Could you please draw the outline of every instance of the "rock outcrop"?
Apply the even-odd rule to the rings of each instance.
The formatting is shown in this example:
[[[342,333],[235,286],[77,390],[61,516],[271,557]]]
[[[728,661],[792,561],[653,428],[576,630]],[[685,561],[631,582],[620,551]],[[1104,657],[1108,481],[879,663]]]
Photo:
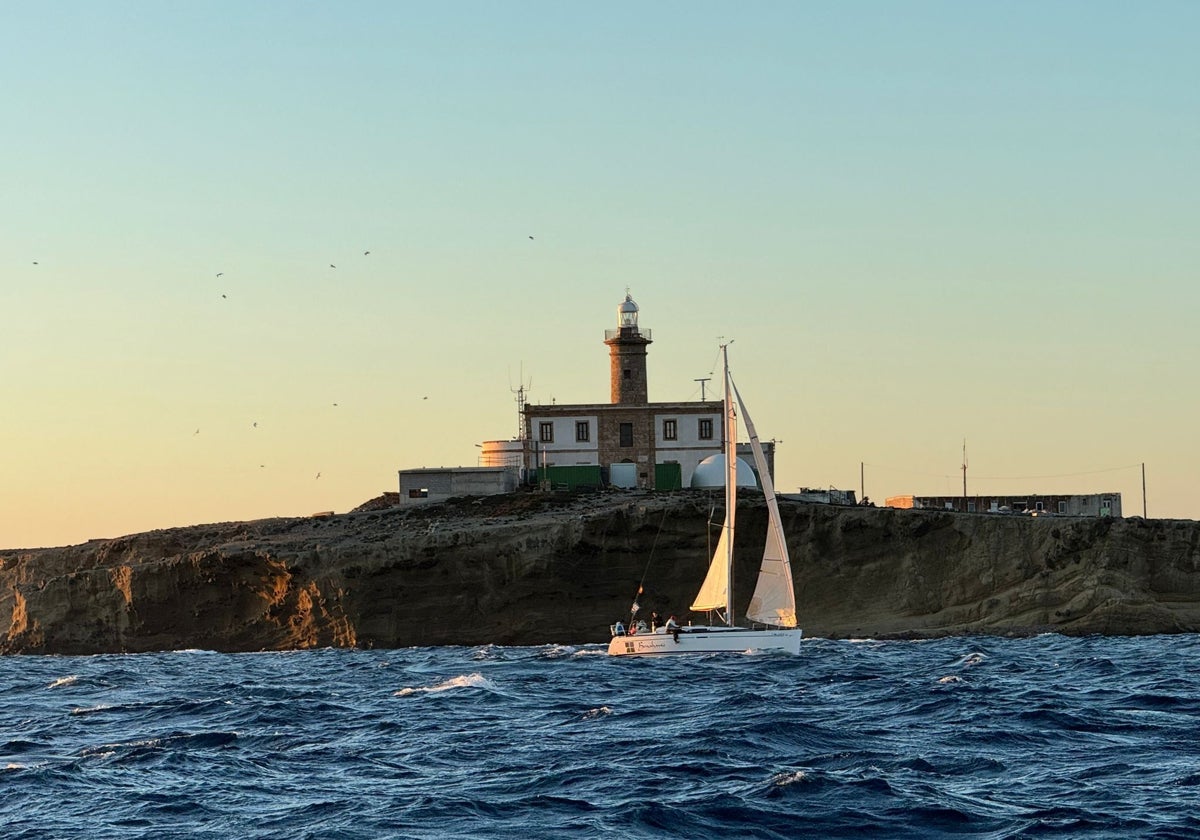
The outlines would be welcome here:
[[[408,509],[371,507],[344,515],[217,524],[156,531],[62,548],[0,552],[0,652],[65,654],[195,648],[233,651],[316,647],[574,643],[606,641],[608,624],[627,615],[640,583],[642,609],[683,617],[705,571],[715,529],[708,526],[714,500],[697,492],[566,495],[521,494],[467,499]],[[958,634],[1025,634],[1037,632],[1132,634],[1194,632],[1200,628],[1200,522],[1008,516],[830,506],[783,501],[781,507],[791,552],[802,627],[811,636],[925,637]],[[738,505],[740,543],[734,572],[739,606],[743,610],[756,574],[766,516],[762,497],[749,496]]]

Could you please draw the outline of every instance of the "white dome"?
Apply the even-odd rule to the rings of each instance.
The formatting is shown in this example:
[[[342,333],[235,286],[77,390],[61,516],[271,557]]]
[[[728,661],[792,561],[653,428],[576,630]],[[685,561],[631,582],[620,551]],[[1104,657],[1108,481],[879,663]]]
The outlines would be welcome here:
[[[627,292],[624,302],[619,306],[618,311],[623,314],[630,313],[637,313],[639,309],[638,305],[633,300],[630,294]]]
[[[724,487],[726,463],[724,454],[715,454],[706,458],[699,463],[692,474],[691,487],[697,489],[720,488]],[[737,487],[757,488],[758,484],[754,472],[748,463],[743,458],[737,458]]]

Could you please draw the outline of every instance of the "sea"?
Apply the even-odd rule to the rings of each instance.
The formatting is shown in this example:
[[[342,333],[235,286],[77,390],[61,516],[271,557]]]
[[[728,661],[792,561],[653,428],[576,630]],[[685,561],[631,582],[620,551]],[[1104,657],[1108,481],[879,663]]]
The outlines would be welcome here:
[[[800,656],[749,653],[654,659],[609,658],[601,646],[459,647],[226,654],[199,650],[133,655],[0,657],[0,836],[9,840],[56,838],[755,838],[1023,838],[1027,837],[1200,838],[1200,639],[1193,635],[1130,638],[1041,636],[1025,638],[960,637],[929,641],[805,640]]]

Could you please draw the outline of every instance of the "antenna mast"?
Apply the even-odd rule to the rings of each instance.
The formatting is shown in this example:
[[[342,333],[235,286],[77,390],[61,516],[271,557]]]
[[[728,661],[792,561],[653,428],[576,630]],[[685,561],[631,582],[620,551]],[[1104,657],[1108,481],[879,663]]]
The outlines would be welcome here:
[[[523,363],[520,372],[521,379],[518,389],[512,389],[510,385],[510,391],[516,394],[516,400],[518,412],[518,433],[516,439],[523,440],[526,438],[524,416],[525,408],[527,403],[526,396],[527,390],[531,388],[532,382],[532,377],[527,386],[523,380]]]
[[[704,402],[705,400],[705,383],[711,380],[711,377],[707,377],[705,378],[699,378],[693,380],[700,383],[701,389],[701,401]]]
[[[966,443],[965,437],[963,440],[963,447],[962,464],[961,468],[963,473],[963,511],[967,512],[967,473],[968,465]]]

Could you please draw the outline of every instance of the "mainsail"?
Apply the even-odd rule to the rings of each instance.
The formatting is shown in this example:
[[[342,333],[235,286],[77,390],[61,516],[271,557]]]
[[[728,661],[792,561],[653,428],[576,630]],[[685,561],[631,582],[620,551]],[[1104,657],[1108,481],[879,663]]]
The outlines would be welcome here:
[[[795,597],[789,559],[777,499],[760,440],[735,384],[733,389],[744,420],[756,466],[768,508],[769,524],[759,577],[747,613],[748,619],[766,624],[789,628],[797,626]]]

